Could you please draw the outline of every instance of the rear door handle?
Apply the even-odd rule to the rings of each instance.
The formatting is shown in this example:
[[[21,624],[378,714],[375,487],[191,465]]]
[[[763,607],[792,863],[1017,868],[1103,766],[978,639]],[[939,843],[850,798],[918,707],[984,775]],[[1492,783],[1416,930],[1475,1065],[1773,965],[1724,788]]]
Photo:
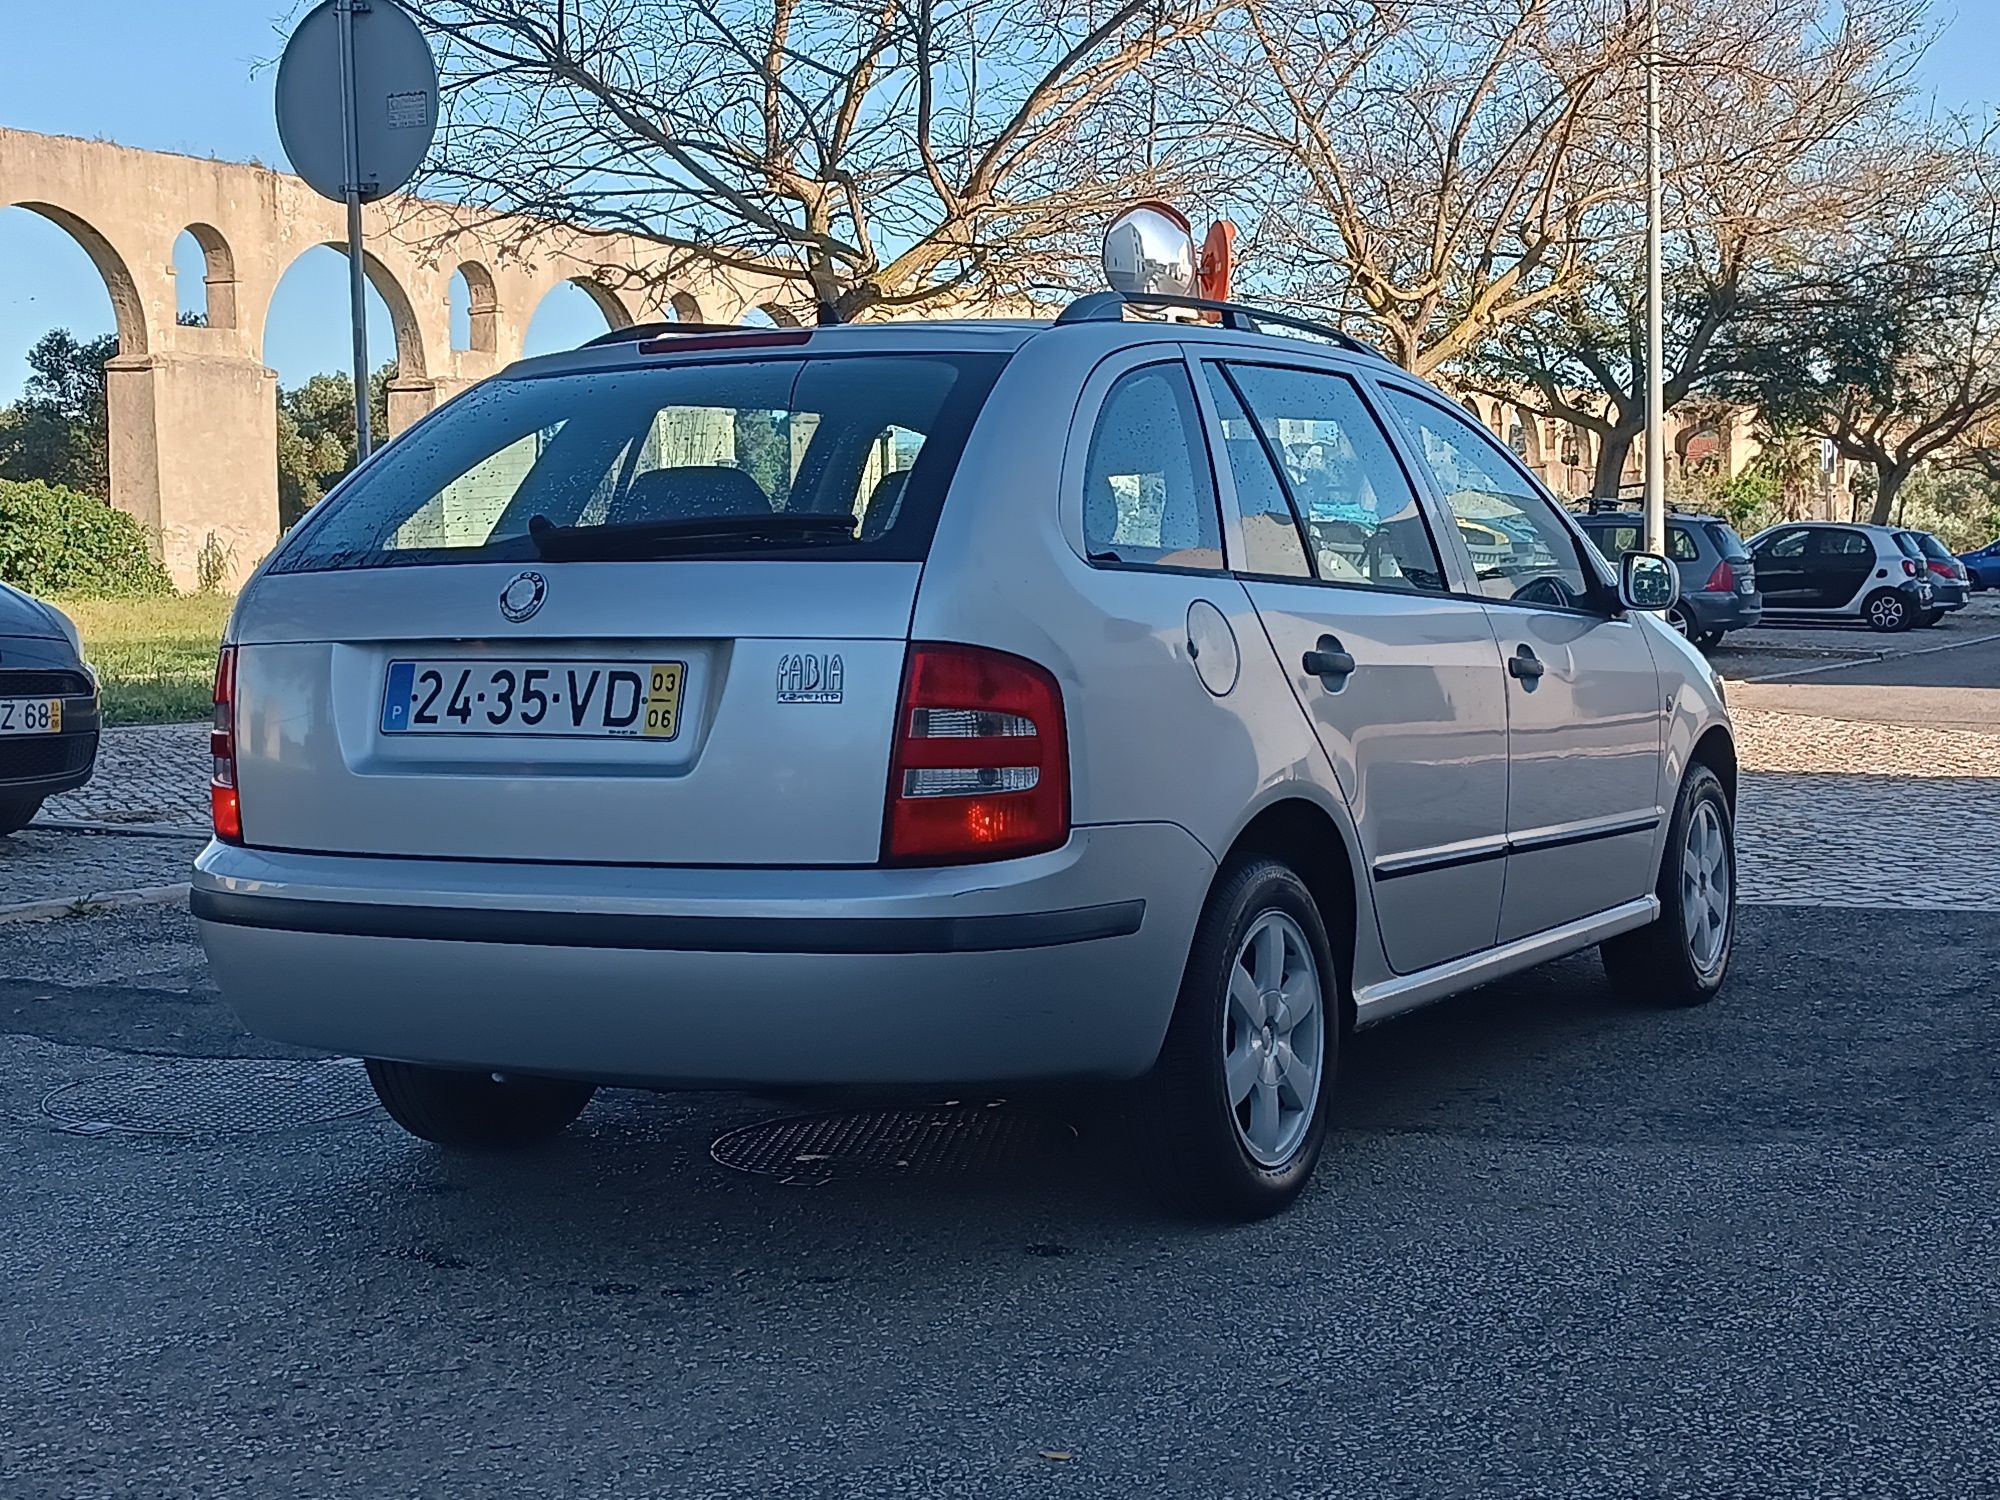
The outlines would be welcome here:
[[[1531,684],[1540,679],[1546,673],[1546,667],[1527,644],[1522,644],[1515,655],[1507,659],[1507,670],[1511,676]]]
[[[1322,635],[1316,644],[1316,648],[1305,652],[1301,663],[1308,674],[1319,678],[1324,686],[1330,690],[1337,690],[1356,669],[1355,657],[1344,650],[1336,636]]]

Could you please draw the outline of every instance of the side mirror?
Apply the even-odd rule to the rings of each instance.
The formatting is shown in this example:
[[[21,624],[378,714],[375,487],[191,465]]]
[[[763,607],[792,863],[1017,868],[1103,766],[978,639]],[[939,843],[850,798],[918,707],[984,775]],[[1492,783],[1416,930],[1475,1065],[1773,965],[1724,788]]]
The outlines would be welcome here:
[[[1642,552],[1628,552],[1622,558],[1619,591],[1621,603],[1628,609],[1655,612],[1668,610],[1678,601],[1680,594],[1679,577],[1676,567],[1664,555]]]

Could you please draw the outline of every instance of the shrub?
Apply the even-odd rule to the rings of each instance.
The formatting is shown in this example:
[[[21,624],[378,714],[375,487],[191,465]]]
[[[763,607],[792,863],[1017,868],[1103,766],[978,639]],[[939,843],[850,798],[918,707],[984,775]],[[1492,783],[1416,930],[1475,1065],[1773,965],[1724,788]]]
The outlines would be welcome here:
[[[151,551],[145,532],[132,517],[83,492],[35,481],[0,481],[0,580],[37,595],[61,593],[103,597],[156,597],[173,593],[172,581]]]

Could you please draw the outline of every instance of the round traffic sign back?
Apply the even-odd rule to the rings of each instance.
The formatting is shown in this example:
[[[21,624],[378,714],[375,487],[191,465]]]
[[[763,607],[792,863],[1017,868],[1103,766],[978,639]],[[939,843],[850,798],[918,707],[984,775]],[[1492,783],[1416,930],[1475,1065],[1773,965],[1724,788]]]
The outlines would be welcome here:
[[[346,0],[352,7],[359,191],[366,202],[403,187],[416,172],[435,137],[439,83],[431,50],[413,19],[393,0]],[[316,192],[335,200],[344,200],[348,186],[344,164],[339,0],[322,0],[300,23],[286,47],[278,71],[276,89],[277,122],[281,141],[294,169]]]

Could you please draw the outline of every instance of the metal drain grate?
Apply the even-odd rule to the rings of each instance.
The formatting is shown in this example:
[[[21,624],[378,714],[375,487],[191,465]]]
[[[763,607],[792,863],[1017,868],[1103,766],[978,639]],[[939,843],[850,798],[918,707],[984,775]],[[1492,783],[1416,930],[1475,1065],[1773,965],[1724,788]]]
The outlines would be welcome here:
[[[981,1105],[950,1104],[912,1108],[789,1116],[761,1122],[729,1132],[714,1142],[710,1153],[721,1166],[798,1184],[816,1184],[834,1180],[869,1180],[1002,1173],[1038,1167],[1075,1142],[1076,1133],[1069,1125],[1043,1114],[993,1103]]]
[[[118,1133],[185,1137],[266,1132],[309,1126],[368,1112],[376,1103],[362,1064],[354,1059],[299,1061],[229,1058],[163,1058],[146,1067],[92,1078],[55,1088],[41,1099],[40,1111],[65,1131],[84,1134]]]

